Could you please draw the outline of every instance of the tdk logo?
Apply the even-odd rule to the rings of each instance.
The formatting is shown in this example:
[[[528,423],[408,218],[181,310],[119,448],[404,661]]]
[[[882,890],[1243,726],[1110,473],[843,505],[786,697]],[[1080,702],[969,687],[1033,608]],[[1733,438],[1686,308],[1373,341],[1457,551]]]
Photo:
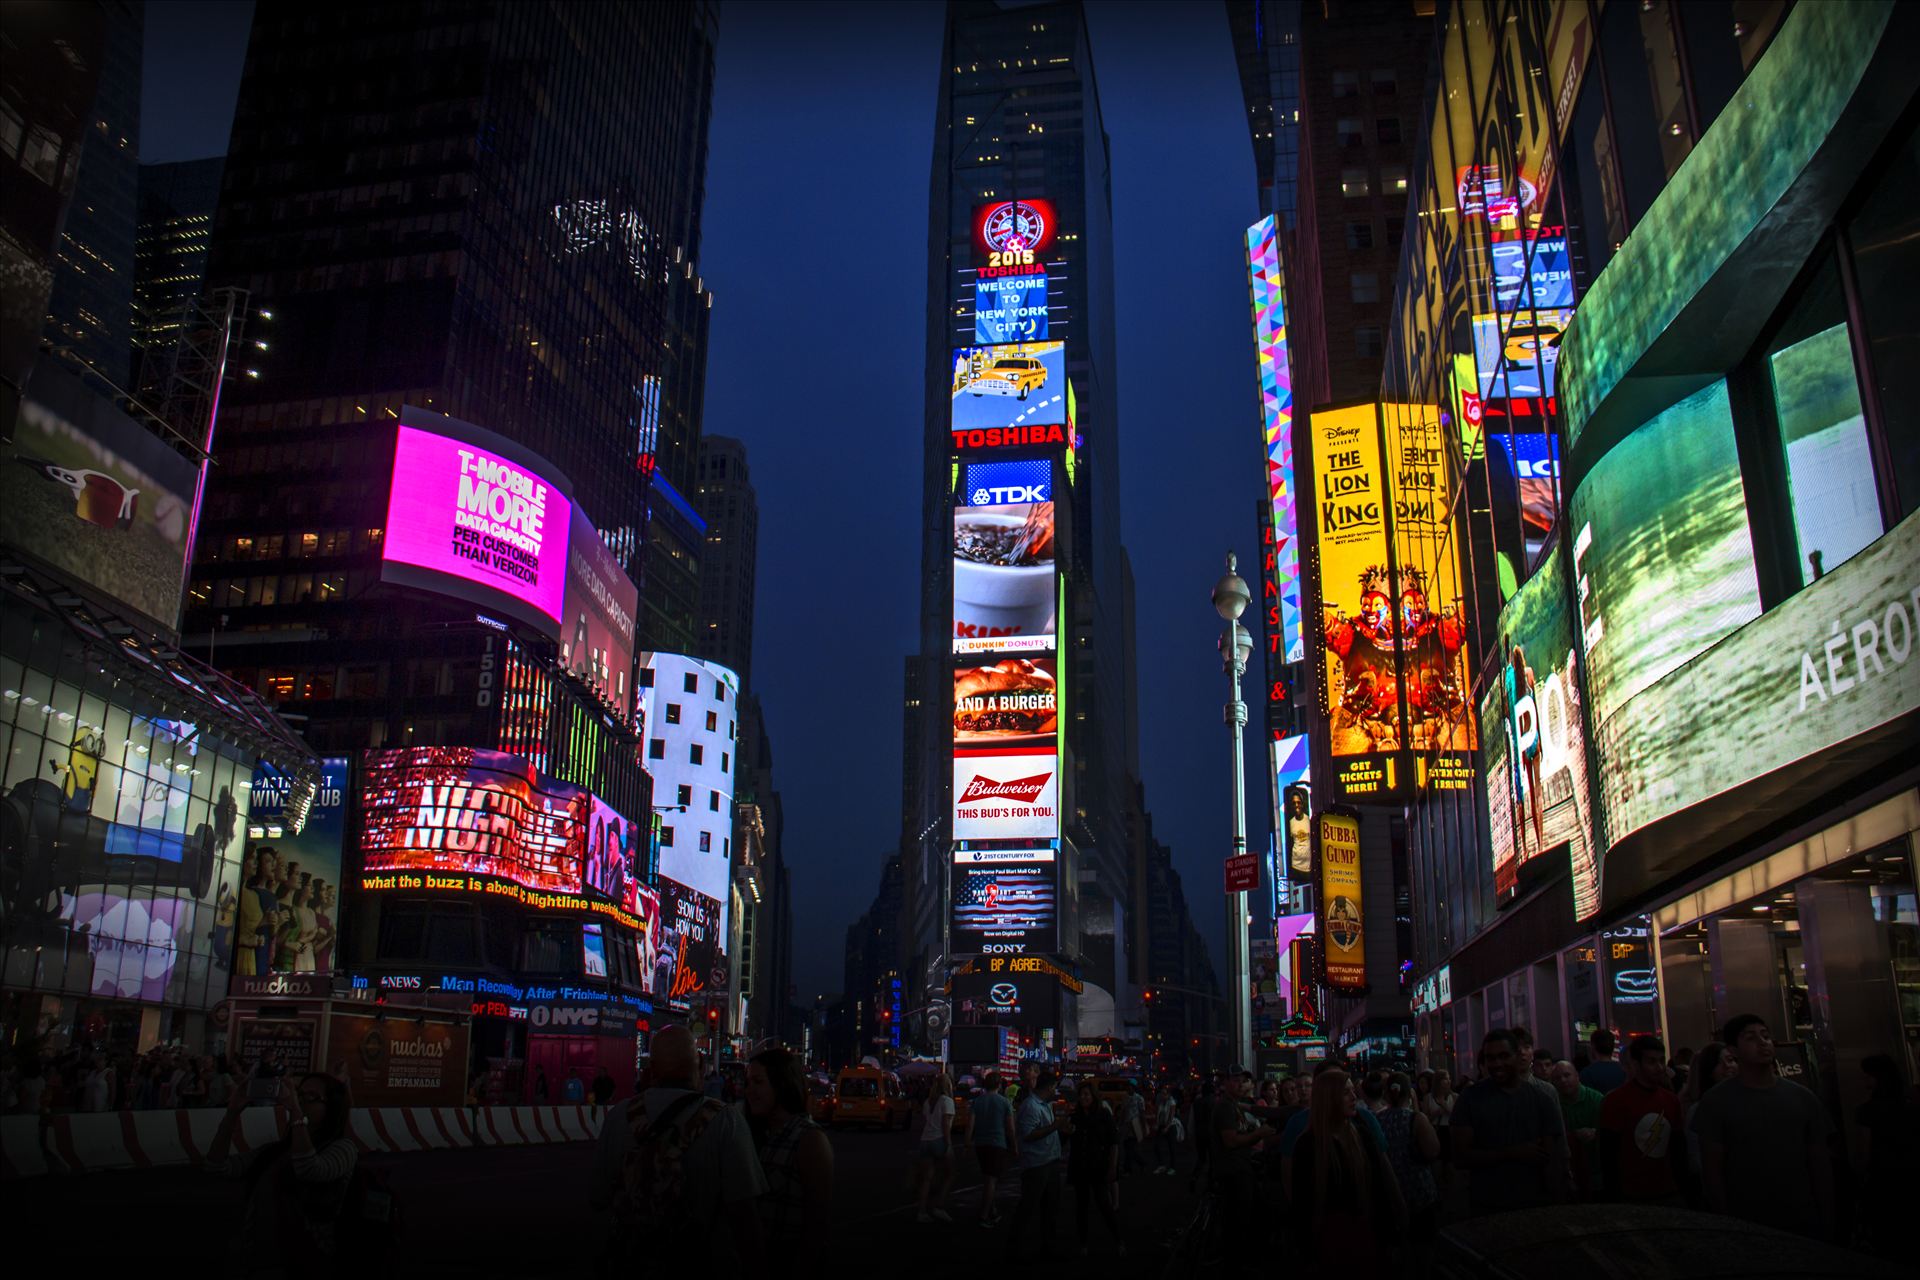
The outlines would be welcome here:
[[[965,469],[963,493],[968,506],[1012,505],[1052,501],[1051,487],[1052,471],[1051,463],[1043,459],[969,464]]]
[[[971,496],[971,504],[977,506],[1048,501],[1046,485],[1023,485],[988,488],[983,486],[974,490]]]

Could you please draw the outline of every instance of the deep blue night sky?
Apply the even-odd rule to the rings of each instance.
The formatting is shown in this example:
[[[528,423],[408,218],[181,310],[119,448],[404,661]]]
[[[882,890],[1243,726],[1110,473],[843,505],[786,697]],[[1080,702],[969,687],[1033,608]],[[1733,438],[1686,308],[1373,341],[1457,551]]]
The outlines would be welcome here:
[[[898,829],[901,658],[916,641],[920,440],[928,181],[943,5],[758,3],[724,5],[700,269],[714,297],[705,430],[746,440],[761,508],[755,682],[767,708],[794,882],[797,980],[801,999],[840,989],[844,926],[867,905]],[[1228,769],[1211,587],[1229,547],[1257,569],[1254,504],[1263,492],[1263,459],[1242,235],[1257,213],[1252,155],[1222,6],[1207,4],[1090,4],[1095,66],[1113,161],[1123,535],[1137,578],[1142,769],[1159,836],[1172,846],[1200,927],[1218,953],[1223,928],[1220,863],[1229,845]],[[251,4],[157,0],[148,5],[142,148],[145,161],[189,159],[225,151]],[[1257,700],[1247,798],[1255,848],[1266,832]],[[829,395],[817,389],[826,371],[856,387]],[[845,697],[849,664],[870,700]]]

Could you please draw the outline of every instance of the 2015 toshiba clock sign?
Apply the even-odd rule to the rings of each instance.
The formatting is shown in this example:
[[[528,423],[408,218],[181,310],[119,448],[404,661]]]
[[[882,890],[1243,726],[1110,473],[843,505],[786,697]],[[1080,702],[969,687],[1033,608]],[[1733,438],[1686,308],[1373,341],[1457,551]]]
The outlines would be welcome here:
[[[463,422],[407,407],[397,431],[383,551],[382,580],[446,593],[504,612],[554,635],[563,616],[572,505],[559,472],[514,443]]]

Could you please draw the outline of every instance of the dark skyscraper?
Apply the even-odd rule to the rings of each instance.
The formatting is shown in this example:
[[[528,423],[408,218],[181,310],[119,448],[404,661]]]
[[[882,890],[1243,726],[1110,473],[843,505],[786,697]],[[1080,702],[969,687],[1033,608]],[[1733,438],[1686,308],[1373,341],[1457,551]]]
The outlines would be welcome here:
[[[405,635],[435,610],[416,596],[397,603],[377,582],[386,497],[383,471],[403,404],[446,414],[502,435],[553,462],[571,478],[574,497],[641,592],[639,646],[691,649],[701,523],[692,508],[708,301],[696,272],[714,58],[714,20],[710,5],[551,5],[327,11],[262,9],[254,21],[210,256],[208,284],[245,287],[259,317],[248,331],[250,367],[223,406],[187,628],[212,638],[221,662],[311,718],[310,732],[349,747],[453,733],[450,716],[402,715],[391,696],[414,691],[457,698]],[[648,535],[650,506],[673,531]]]
[[[1226,8],[1254,152],[1263,214],[1279,213],[1284,227],[1291,230],[1295,224],[1299,155],[1300,111],[1300,0],[1228,0]]]
[[[1084,12],[1073,2],[1008,9],[975,0],[950,4],[936,109],[929,231],[926,419],[924,425],[921,704],[938,712],[921,717],[919,793],[911,846],[903,849],[905,977],[917,988],[944,947],[953,796],[952,682],[956,448],[969,461],[1051,457],[1061,540],[1056,556],[1065,578],[1065,610],[1058,619],[1058,691],[1066,706],[1065,753],[1058,763],[1060,946],[1066,963],[1083,965],[1086,983],[1109,992],[1126,980],[1115,943],[1130,896],[1125,818],[1128,784],[1114,328],[1110,166]],[[955,349],[975,344],[979,238],[975,215],[1001,201],[1046,201],[1057,221],[1057,238],[1044,253],[1047,337],[1065,342],[1064,367],[1077,407],[1077,447],[1069,459],[1056,447],[992,454],[956,444],[957,404]],[[1052,1023],[1065,1036],[1077,1034],[1074,995],[1066,994]]]
[[[110,383],[123,386],[128,380],[133,337],[132,315],[139,190],[139,129],[144,9],[130,0],[110,0],[98,5],[104,21],[99,89],[82,148],[72,201],[60,238],[53,294],[49,304],[48,338],[71,352]]]
[[[139,167],[139,217],[135,243],[132,322],[133,380],[138,384],[143,353],[168,347],[179,336],[182,306],[201,296],[214,216],[218,205],[223,157]]]
[[[751,688],[751,676],[759,510],[744,443],[730,437],[706,436],[700,441],[697,507],[707,526],[700,558],[700,609],[696,653],[734,669],[744,687]]]
[[[1380,389],[1385,331],[1404,234],[1410,171],[1423,118],[1426,75],[1432,52],[1433,6],[1420,0],[1336,0],[1304,7],[1299,46],[1300,123],[1296,231],[1288,264],[1294,400],[1298,410],[1377,397]]]

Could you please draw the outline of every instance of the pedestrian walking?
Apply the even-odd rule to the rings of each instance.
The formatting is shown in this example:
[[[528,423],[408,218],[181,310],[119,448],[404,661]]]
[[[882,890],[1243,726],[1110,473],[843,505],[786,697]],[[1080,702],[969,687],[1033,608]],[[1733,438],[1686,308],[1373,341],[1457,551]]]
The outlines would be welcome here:
[[[550,1098],[550,1089],[544,1068],[538,1068],[536,1072],[533,1090],[533,1096],[536,1104],[546,1104]]]
[[[1627,1070],[1614,1058],[1617,1042],[1612,1032],[1604,1028],[1598,1028],[1589,1037],[1590,1060],[1580,1071],[1582,1082],[1606,1095],[1626,1082]]]
[[[1682,1192],[1689,1179],[1685,1144],[1682,1139],[1683,1113],[1679,1097],[1669,1088],[1665,1046],[1658,1037],[1643,1034],[1630,1041],[1627,1055],[1628,1081],[1605,1097],[1600,1110],[1598,1141],[1606,1188],[1613,1197],[1630,1202],[1679,1206],[1685,1203]]]
[[[633,1256],[646,1256],[650,1269],[724,1272],[758,1267],[763,1253],[756,1201],[769,1190],[744,1115],[703,1092],[699,1052],[687,1028],[673,1024],[654,1034],[645,1088],[603,1123],[590,1178],[589,1201],[593,1208],[614,1210],[614,1227],[604,1260],[610,1269],[629,1265]]]
[[[1455,1163],[1469,1174],[1469,1207],[1474,1215],[1541,1206],[1565,1197],[1568,1161],[1562,1116],[1558,1101],[1532,1087],[1514,1035],[1503,1028],[1488,1032],[1481,1045],[1480,1066],[1486,1078],[1464,1091],[1452,1115]]]
[[[584,1102],[586,1095],[584,1082],[580,1078],[577,1070],[569,1069],[568,1076],[562,1087],[562,1103],[576,1104]]]
[[[1383,1244],[1399,1234],[1403,1212],[1398,1185],[1378,1148],[1354,1123],[1363,1105],[1348,1073],[1337,1068],[1316,1074],[1312,1090],[1307,1128],[1293,1149],[1296,1166],[1291,1204],[1294,1241],[1308,1257],[1330,1265],[1337,1263],[1343,1272],[1358,1276],[1377,1276],[1387,1268]]]
[[[1428,1119],[1416,1107],[1413,1081],[1402,1072],[1389,1075],[1386,1087],[1387,1107],[1377,1116],[1386,1140],[1386,1157],[1400,1191],[1406,1217],[1406,1243],[1411,1254],[1409,1270],[1423,1271],[1436,1230],[1439,1192],[1433,1169],[1440,1152],[1439,1138]]]
[[[1877,1053],[1862,1061],[1862,1068],[1871,1083],[1870,1097],[1855,1109],[1854,1122],[1862,1131],[1866,1229],[1877,1253],[1895,1260],[1911,1247],[1911,1207],[1920,1201],[1920,1109],[1893,1056]]]
[[[1681,1092],[1683,1112],[1683,1130],[1686,1141],[1694,1207],[1704,1208],[1704,1170],[1700,1140],[1695,1127],[1695,1120],[1700,1103],[1707,1091],[1738,1074],[1738,1067],[1725,1045],[1716,1040],[1704,1046],[1690,1068],[1687,1084]]]
[[[1138,1150],[1145,1136],[1145,1107],[1142,1097],[1130,1080],[1125,1085],[1122,1101],[1122,1111],[1117,1115],[1123,1172],[1131,1174],[1145,1166]]]
[[[1569,1060],[1555,1064],[1551,1077],[1561,1109],[1564,1129],[1568,1137],[1573,1196],[1578,1199],[1587,1199],[1599,1194],[1601,1168],[1597,1145],[1603,1096],[1596,1090],[1581,1083],[1577,1072]]]
[[[598,1070],[591,1087],[592,1096],[596,1109],[596,1114],[611,1102],[616,1091],[615,1081],[603,1065]]]
[[[1170,1086],[1162,1086],[1155,1116],[1154,1133],[1158,1163],[1153,1173],[1169,1176],[1177,1175],[1178,1147],[1184,1136],[1184,1128],[1179,1112],[1177,1092]]]
[[[918,1112],[920,1119],[914,1169],[918,1222],[952,1222],[946,1206],[953,1175],[951,1141],[956,1109],[950,1080],[943,1071],[935,1075]]]
[[[1251,1261],[1258,1214],[1258,1198],[1252,1158],[1255,1145],[1279,1135],[1276,1129],[1257,1122],[1244,1105],[1252,1092],[1253,1073],[1237,1067],[1229,1070],[1208,1120],[1211,1154],[1211,1186],[1219,1207],[1224,1230],[1223,1239],[1227,1260]]]
[[[1443,1166],[1451,1160],[1452,1148],[1450,1139],[1452,1118],[1458,1100],[1450,1072],[1443,1070],[1433,1072],[1429,1093],[1423,1104],[1423,1109],[1441,1141]]]
[[[1775,1045],[1766,1021],[1755,1014],[1742,1014],[1727,1022],[1722,1037],[1739,1069],[1737,1075],[1710,1090],[1701,1100],[1692,1122],[1701,1142],[1705,1198],[1711,1210],[1821,1239],[1830,1235],[1834,1219],[1833,1172],[1829,1143],[1833,1128],[1820,1101],[1808,1089],[1778,1076]]]
[[[1118,1117],[1089,1082],[1084,1081],[1078,1086],[1067,1177],[1075,1192],[1079,1250],[1082,1257],[1089,1255],[1091,1209],[1097,1208],[1120,1254],[1126,1253],[1115,1213],[1121,1142]]]
[[[808,1115],[805,1069],[799,1057],[784,1048],[767,1049],[749,1060],[746,1075],[746,1100],[749,1122],[767,1189],[757,1202],[759,1225],[769,1256],[796,1264],[802,1277],[827,1275],[834,1185],[834,1152],[826,1134]]]
[[[1195,1191],[1211,1174],[1212,1133],[1210,1119],[1216,1096],[1215,1085],[1210,1080],[1202,1082],[1190,1105],[1192,1116],[1191,1130],[1195,1153],[1195,1164],[1189,1180],[1189,1192]]]
[[[982,1188],[979,1221],[984,1228],[998,1225],[1000,1216],[996,1203],[999,1180],[1012,1166],[1016,1141],[1013,1104],[1005,1097],[1003,1077],[996,1071],[989,1071],[983,1081],[984,1090],[970,1101],[969,1130],[976,1162],[982,1173]]]
[[[1009,1232],[1007,1248],[1010,1258],[1025,1261],[1050,1257],[1057,1230],[1059,1166],[1062,1154],[1061,1134],[1073,1131],[1070,1120],[1056,1115],[1053,1107],[1056,1079],[1052,1072],[1037,1072],[1031,1086],[1022,1093],[1016,1115],[1016,1154],[1020,1172],[1021,1195]],[[1037,1222],[1041,1237],[1038,1250],[1031,1253],[1023,1252],[1027,1229]]]

